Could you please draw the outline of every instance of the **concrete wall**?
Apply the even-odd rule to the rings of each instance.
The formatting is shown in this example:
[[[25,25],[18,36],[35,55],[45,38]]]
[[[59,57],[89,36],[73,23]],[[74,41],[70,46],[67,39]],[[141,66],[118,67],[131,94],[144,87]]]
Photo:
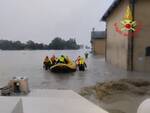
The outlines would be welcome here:
[[[128,37],[122,35],[117,32],[116,31],[114,25],[116,23],[120,24],[120,21],[123,20],[124,15],[128,5],[128,1],[126,0],[122,0],[122,2],[120,4],[112,13],[107,19],[106,22],[107,20],[107,26],[106,24],[107,30],[107,42],[106,46],[107,44],[106,58],[107,62],[117,66],[118,67],[122,68],[127,69],[128,59],[127,61],[128,57],[127,58],[128,54]]]
[[[142,29],[141,30],[134,39],[134,70],[139,71],[146,71],[150,72],[150,57],[146,57],[145,54],[146,50],[145,52],[146,47],[150,46],[150,11],[149,13],[150,9],[150,1],[148,0],[138,0],[136,1],[135,10],[135,20],[140,21],[141,21],[142,25]]]
[[[105,55],[105,39],[93,39],[92,44],[92,46],[94,54],[99,55]]]

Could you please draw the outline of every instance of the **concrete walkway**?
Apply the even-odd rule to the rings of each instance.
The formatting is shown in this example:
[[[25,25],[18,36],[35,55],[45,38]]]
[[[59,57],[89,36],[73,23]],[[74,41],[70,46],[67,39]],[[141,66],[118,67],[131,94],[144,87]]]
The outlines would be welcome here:
[[[109,113],[104,110],[93,104],[79,95],[74,92],[70,90],[33,90],[28,96],[22,97],[0,97],[0,113],[51,113],[49,112],[54,113]]]

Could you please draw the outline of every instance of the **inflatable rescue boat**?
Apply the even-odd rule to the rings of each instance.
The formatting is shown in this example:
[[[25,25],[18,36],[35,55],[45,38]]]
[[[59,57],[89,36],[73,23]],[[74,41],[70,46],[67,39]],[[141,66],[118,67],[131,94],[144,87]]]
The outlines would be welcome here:
[[[50,67],[50,70],[53,72],[61,72],[65,73],[70,72],[75,72],[77,68],[76,63],[70,60],[69,59],[67,64],[61,63],[56,64]]]

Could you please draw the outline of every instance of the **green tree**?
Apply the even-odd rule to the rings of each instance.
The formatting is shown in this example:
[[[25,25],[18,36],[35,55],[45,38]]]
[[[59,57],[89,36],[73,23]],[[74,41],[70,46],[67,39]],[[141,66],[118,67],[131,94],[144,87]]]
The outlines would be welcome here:
[[[56,39],[55,37],[49,45],[49,48],[52,49],[60,50],[67,49],[79,49],[79,44],[78,46],[75,39],[71,39],[70,37],[70,39],[66,41],[60,38],[61,37],[56,37]]]

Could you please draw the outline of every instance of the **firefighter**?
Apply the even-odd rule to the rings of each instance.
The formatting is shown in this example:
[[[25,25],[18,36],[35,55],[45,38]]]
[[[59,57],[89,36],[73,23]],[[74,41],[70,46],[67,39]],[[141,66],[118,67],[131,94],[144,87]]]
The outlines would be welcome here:
[[[52,63],[48,56],[46,56],[43,63],[44,66],[42,66],[46,69],[44,70],[47,70],[51,67]]]

